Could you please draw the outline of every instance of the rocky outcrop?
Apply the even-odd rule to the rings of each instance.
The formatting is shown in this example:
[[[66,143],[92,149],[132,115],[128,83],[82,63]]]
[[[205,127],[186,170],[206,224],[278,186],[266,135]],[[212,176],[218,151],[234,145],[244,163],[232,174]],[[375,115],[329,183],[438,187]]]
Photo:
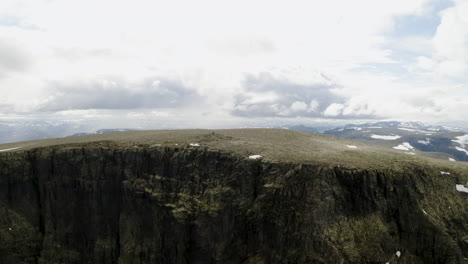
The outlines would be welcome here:
[[[444,175],[430,167],[409,166],[399,169],[350,169],[330,165],[269,162],[249,159],[233,154],[200,148],[79,146],[73,147],[49,147],[0,155],[0,263],[237,263],[468,263],[468,233],[467,194],[455,191],[455,183],[460,181],[458,174]]]

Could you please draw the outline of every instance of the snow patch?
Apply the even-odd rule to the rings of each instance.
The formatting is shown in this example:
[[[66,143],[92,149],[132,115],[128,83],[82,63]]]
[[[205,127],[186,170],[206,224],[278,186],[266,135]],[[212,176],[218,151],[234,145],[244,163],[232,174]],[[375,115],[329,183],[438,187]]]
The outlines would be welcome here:
[[[357,146],[353,145],[347,145],[347,147],[353,149],[357,149]]]
[[[412,150],[415,148],[412,146],[407,142],[403,142],[403,143],[397,146],[393,147],[395,149],[399,150],[403,150],[407,151]]]
[[[468,188],[461,184],[457,184],[456,186],[456,190],[459,192],[463,192],[468,193]]]
[[[16,147],[14,148],[4,149],[0,150],[0,152],[4,152],[13,150],[18,149],[21,147]]]
[[[448,158],[449,161],[455,162],[456,160],[452,158]]]
[[[468,155],[468,151],[466,149],[459,147],[455,147],[456,150],[463,152],[465,152],[466,155]]]
[[[408,131],[412,132],[421,133],[425,133],[431,135],[430,133],[434,133],[435,132],[430,132],[423,130],[418,129],[404,128],[397,128],[400,130]]]
[[[400,257],[401,256],[401,252],[399,251],[398,251],[395,253],[397,257]]]
[[[190,143],[190,146],[194,147],[198,147],[201,145],[198,143]]]
[[[418,140],[417,142],[424,145],[430,145],[431,143],[430,139],[428,138],[425,139],[427,140]]]
[[[248,157],[250,158],[248,159],[255,159],[253,160],[258,159],[263,157],[260,155],[252,155]]]
[[[450,172],[441,171],[439,172],[443,175],[450,175]]]
[[[462,136],[455,137],[454,141],[453,139],[452,141],[457,143],[461,145],[463,147],[465,147],[465,145],[468,145],[468,134],[466,134]]]
[[[416,153],[412,152],[405,152],[405,154],[412,155],[416,155]]]
[[[376,139],[389,140],[395,140],[401,138],[401,136],[395,135],[379,135],[373,134],[369,137]]]

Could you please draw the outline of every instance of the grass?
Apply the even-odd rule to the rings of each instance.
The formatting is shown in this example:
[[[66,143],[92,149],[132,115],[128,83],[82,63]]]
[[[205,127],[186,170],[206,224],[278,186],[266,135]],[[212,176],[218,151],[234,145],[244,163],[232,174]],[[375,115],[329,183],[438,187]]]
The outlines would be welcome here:
[[[122,147],[126,148],[151,147],[161,148],[165,147],[195,149],[205,149],[226,152],[231,152],[247,158],[249,155],[260,154],[263,160],[273,162],[287,162],[341,166],[349,168],[387,168],[398,169],[407,165],[415,164],[436,166],[446,170],[452,169],[466,171],[468,163],[464,162],[452,162],[414,155],[408,155],[392,149],[379,146],[375,146],[358,141],[339,138],[332,136],[280,129],[228,129],[224,130],[156,130],[121,132],[105,134],[20,142],[0,145],[0,149],[19,148],[8,152],[14,152],[43,147],[78,148],[79,147]],[[199,143],[201,147],[191,147],[189,143]],[[347,145],[356,145],[356,149],[347,148]]]

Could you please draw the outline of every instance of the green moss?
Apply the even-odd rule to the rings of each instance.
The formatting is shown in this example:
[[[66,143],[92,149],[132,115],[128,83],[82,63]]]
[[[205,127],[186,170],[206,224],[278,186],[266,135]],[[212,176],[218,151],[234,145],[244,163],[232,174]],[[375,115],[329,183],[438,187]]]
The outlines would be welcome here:
[[[14,240],[8,232],[0,230],[0,245],[10,245],[0,256],[9,259],[2,262],[10,264],[30,258],[41,263],[170,263],[198,262],[203,263],[376,263],[461,263],[467,248],[467,234],[466,195],[453,189],[456,183],[468,181],[465,166],[394,154],[361,144],[356,152],[347,150],[345,140],[293,132],[261,129],[251,130],[203,131],[151,132],[127,134],[128,139],[117,136],[106,142],[93,141],[104,137],[88,138],[91,142],[64,141],[67,145],[48,145],[41,149],[0,154],[0,199],[13,214],[10,218],[0,214],[0,222],[15,218],[21,233]],[[265,159],[252,161],[248,159],[248,154],[261,154]],[[403,252],[402,258],[395,259],[397,249]],[[192,142],[201,143],[202,147],[189,147]],[[452,175],[440,175],[441,170],[450,171]],[[163,146],[152,147],[146,145],[157,143]]]
[[[40,252],[42,239],[39,231],[22,217],[14,211],[0,205],[0,257],[8,255],[16,258],[21,261],[28,262],[35,260],[39,256]]]

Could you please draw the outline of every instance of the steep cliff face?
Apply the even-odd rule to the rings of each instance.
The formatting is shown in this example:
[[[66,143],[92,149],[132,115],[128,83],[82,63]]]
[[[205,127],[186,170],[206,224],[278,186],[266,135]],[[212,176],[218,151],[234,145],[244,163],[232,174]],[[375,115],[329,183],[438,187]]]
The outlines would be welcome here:
[[[0,155],[0,263],[7,263],[387,263],[468,263],[468,234],[467,193],[455,191],[455,184],[466,177],[455,173],[444,175],[430,167],[406,165],[399,169],[353,169],[329,165],[273,162],[249,159],[235,154],[201,148],[92,146],[48,147]]]

